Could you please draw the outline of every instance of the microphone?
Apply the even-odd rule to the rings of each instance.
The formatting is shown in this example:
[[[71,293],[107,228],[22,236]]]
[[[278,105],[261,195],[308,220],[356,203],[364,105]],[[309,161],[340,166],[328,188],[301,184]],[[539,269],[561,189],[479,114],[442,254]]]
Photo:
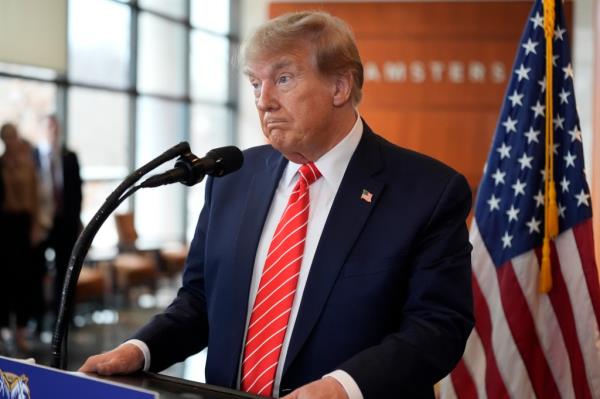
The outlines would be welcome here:
[[[187,152],[180,156],[176,162],[174,168],[161,174],[152,176],[139,185],[143,188],[155,187],[180,182],[189,186],[197,184],[207,175],[215,177],[220,177],[237,170],[243,165],[243,154],[236,146],[227,146],[214,149],[209,151],[204,158],[199,158],[191,152]]]

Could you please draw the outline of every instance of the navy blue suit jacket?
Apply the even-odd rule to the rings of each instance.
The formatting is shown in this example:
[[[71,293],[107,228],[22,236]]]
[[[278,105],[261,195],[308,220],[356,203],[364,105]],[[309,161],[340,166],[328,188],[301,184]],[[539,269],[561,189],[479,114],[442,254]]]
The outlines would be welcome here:
[[[313,260],[285,361],[280,390],[284,394],[335,369],[345,370],[355,379],[366,398],[433,397],[433,384],[451,371],[463,353],[465,343],[473,325],[470,266],[470,247],[465,221],[471,202],[470,190],[463,176],[433,159],[395,146],[372,132],[365,123],[363,136],[349,164],[334,201]],[[244,164],[240,171],[219,179],[208,179],[206,187],[206,200],[191,246],[181,288],[176,299],[164,313],[157,316],[134,337],[148,343],[151,353],[151,370],[160,370],[208,346],[206,377],[208,383],[236,388],[242,349],[250,283],[256,250],[271,201],[287,161],[269,145],[246,150]],[[373,194],[371,203],[360,198],[364,189]]]

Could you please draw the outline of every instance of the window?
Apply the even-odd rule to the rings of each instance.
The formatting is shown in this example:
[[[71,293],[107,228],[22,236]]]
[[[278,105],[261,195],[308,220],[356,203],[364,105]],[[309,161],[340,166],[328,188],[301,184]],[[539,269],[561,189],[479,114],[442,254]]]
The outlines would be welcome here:
[[[184,26],[142,11],[139,20],[139,42],[138,65],[138,82],[139,90],[144,93],[161,94],[172,96],[184,96],[186,92],[185,62],[186,58],[186,31]]]
[[[230,33],[230,22],[231,18],[230,7],[230,1],[193,0],[191,0],[191,22],[192,26],[223,35]]]
[[[84,185],[82,220],[88,222],[115,187],[132,171],[180,141],[190,140],[192,151],[202,157],[210,148],[233,144],[233,119],[236,115],[236,106],[231,94],[236,85],[229,61],[232,49],[237,48],[237,38],[231,31],[231,0],[212,2],[204,0],[68,0],[67,40],[68,44],[68,63],[66,73],[23,65],[0,64],[0,123],[11,121],[17,123],[24,136],[37,145],[41,117],[55,111],[61,120],[67,145],[78,154]],[[190,189],[183,186],[172,185],[151,190],[142,190],[121,206],[121,210],[133,210],[140,240],[159,242],[190,239],[202,204],[201,186]],[[117,241],[113,218],[109,218],[94,241],[94,246],[114,246]]]
[[[186,109],[184,103],[180,102],[157,99],[149,97],[141,97],[138,101],[137,113],[138,117],[138,125],[136,139],[136,167],[140,167],[166,150],[184,139]],[[181,185],[170,185],[158,188],[142,190],[135,196],[136,228],[138,234],[146,240],[154,242],[167,241],[182,241],[184,237],[184,220],[183,215],[185,188]],[[155,170],[152,174],[172,168],[174,163],[170,162]]]
[[[75,82],[81,82],[126,89],[129,85],[130,50],[129,40],[131,21],[131,12],[128,6],[105,0],[78,0],[69,2],[69,29],[68,33],[69,49],[68,77]]]
[[[8,78],[0,77],[0,125],[9,122],[16,124],[21,135],[35,145],[40,140],[40,121],[42,117],[54,111],[57,97],[57,85],[50,82],[42,82],[31,80],[16,78]],[[4,150],[2,142],[0,140],[0,155]],[[14,70],[19,71],[19,67]]]
[[[205,100],[213,102],[219,102],[224,104],[228,99],[228,81],[230,77],[229,67],[230,63],[229,56],[229,41],[224,37],[206,33],[202,31],[196,31],[192,33],[190,66],[191,76],[191,95],[194,100]]]

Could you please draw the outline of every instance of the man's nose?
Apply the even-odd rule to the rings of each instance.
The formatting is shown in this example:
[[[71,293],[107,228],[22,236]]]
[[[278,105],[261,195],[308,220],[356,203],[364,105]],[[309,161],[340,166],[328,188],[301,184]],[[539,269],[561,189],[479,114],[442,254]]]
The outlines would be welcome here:
[[[273,87],[269,84],[262,84],[260,91],[256,98],[256,105],[258,110],[264,112],[271,111],[277,108],[278,105],[277,96]]]

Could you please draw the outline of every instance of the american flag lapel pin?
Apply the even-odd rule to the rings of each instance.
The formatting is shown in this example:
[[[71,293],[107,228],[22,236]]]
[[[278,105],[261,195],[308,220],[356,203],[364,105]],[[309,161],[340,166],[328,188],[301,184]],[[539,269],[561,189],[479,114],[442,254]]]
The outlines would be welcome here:
[[[370,203],[372,202],[373,194],[367,190],[363,188],[362,193],[360,199],[368,203]]]

